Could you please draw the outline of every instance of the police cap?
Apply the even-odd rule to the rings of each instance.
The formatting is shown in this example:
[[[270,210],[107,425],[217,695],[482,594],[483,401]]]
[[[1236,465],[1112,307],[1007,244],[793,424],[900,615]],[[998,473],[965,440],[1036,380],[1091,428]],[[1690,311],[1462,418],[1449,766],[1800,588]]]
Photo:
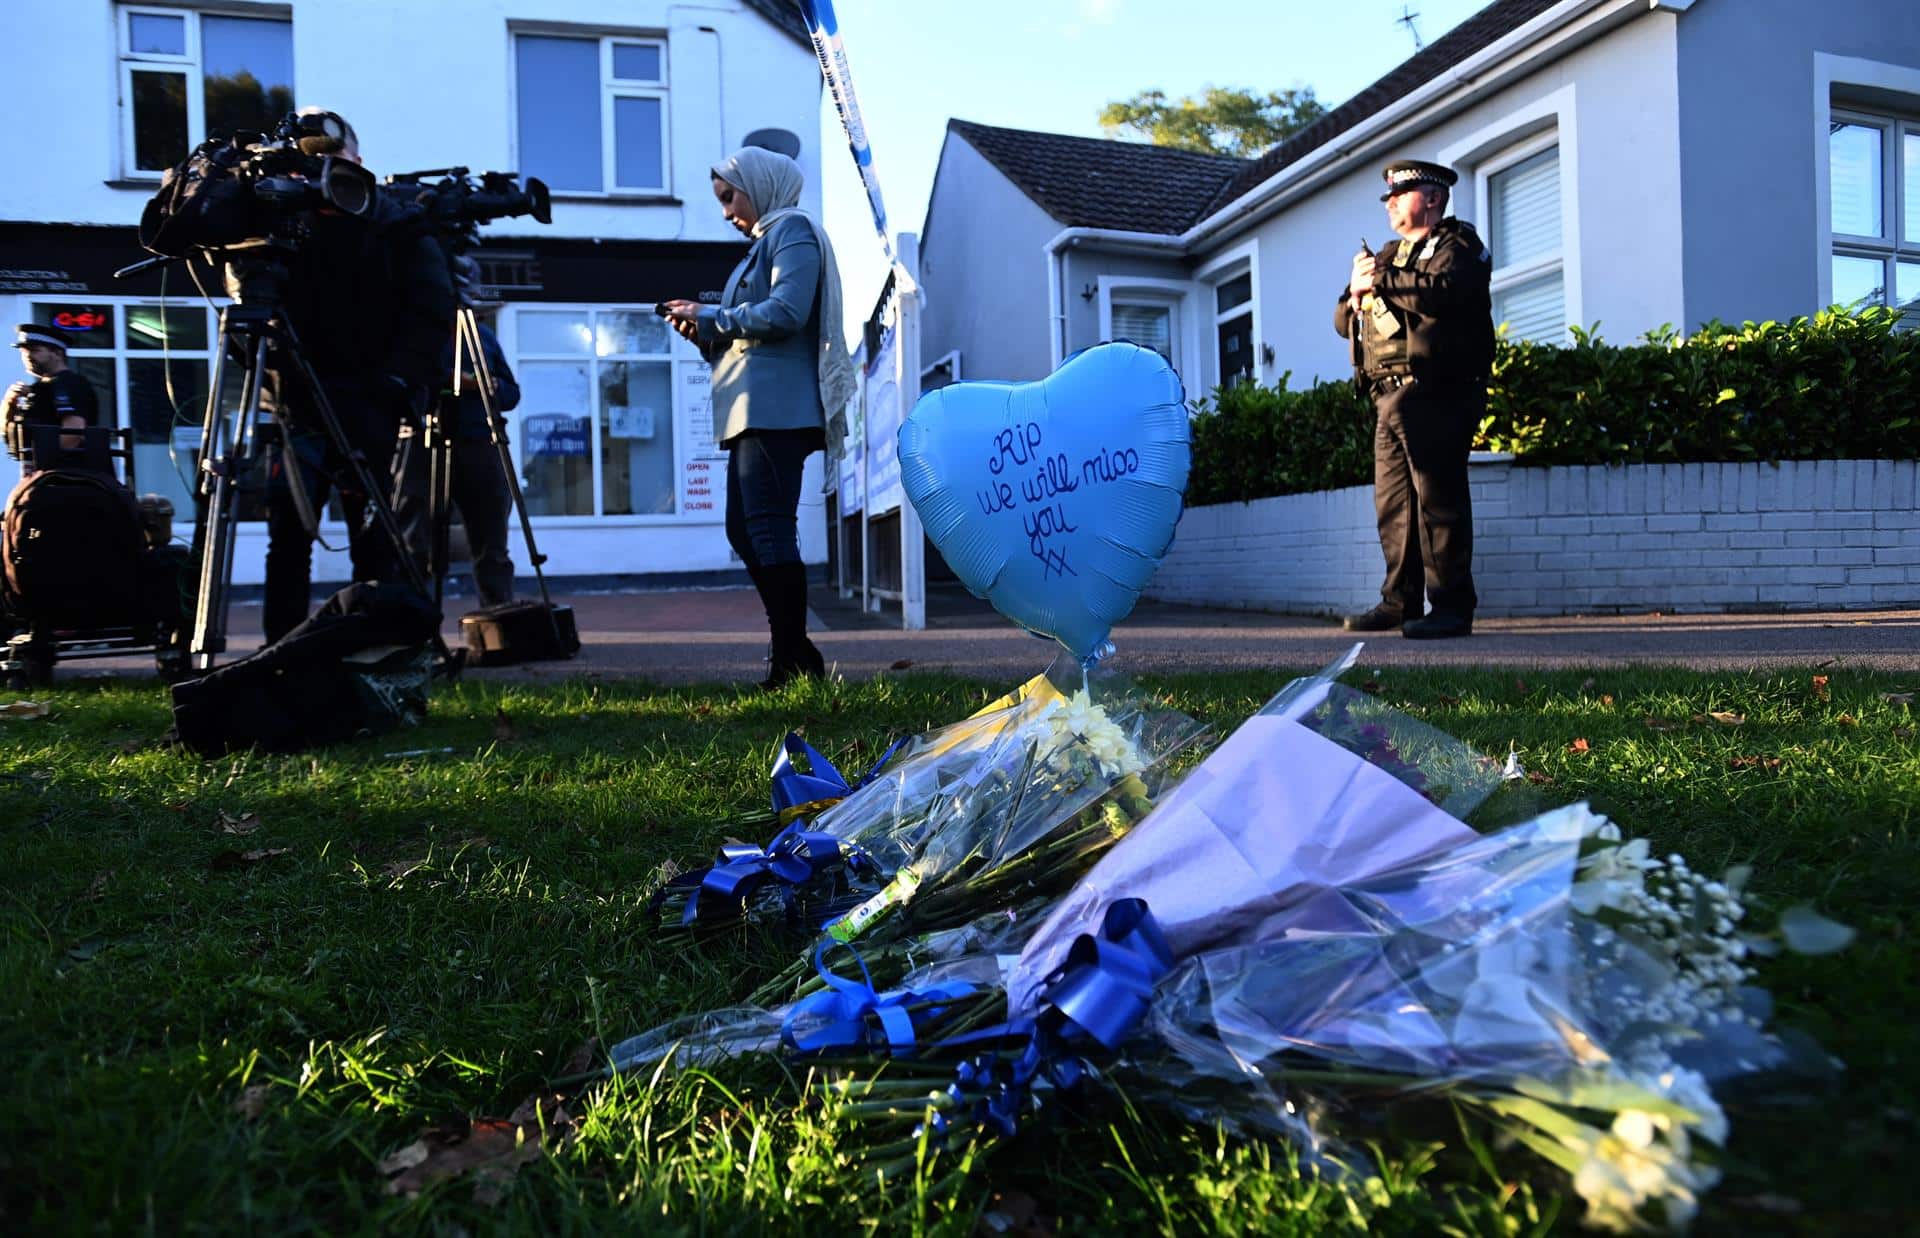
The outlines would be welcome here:
[[[30,323],[16,325],[16,338],[12,345],[17,348],[24,348],[34,345],[45,345],[57,348],[64,352],[72,347],[72,340],[65,332],[53,327]]]
[[[1459,179],[1455,171],[1441,164],[1417,160],[1400,160],[1386,165],[1383,174],[1388,187],[1387,191],[1381,195],[1381,201],[1386,201],[1395,194],[1425,184],[1452,187]]]

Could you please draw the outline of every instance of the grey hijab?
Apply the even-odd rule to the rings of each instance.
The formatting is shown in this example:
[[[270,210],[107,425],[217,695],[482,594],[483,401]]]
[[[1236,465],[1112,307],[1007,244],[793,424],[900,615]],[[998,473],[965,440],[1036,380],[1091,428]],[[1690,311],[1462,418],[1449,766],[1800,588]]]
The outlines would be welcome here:
[[[798,164],[788,156],[758,147],[746,147],[711,167],[712,174],[747,195],[761,215],[752,232],[757,242],[774,222],[793,214],[803,217],[812,228],[821,254],[819,308],[819,356],[818,379],[826,426],[828,461],[838,460],[847,430],[846,408],[855,390],[855,373],[843,337],[843,301],[840,277],[830,240],[820,222],[797,206],[805,180]],[[730,282],[725,295],[730,298],[735,285]]]

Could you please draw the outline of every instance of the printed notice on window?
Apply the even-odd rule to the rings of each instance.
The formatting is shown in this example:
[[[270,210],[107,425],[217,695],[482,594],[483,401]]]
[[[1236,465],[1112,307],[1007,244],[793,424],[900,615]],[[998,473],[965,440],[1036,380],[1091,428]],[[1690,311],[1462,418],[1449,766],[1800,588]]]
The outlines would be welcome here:
[[[681,390],[679,403],[684,418],[686,447],[681,482],[680,511],[684,515],[720,518],[724,497],[726,453],[717,446],[711,395],[711,373],[706,363],[684,362],[677,366]]]

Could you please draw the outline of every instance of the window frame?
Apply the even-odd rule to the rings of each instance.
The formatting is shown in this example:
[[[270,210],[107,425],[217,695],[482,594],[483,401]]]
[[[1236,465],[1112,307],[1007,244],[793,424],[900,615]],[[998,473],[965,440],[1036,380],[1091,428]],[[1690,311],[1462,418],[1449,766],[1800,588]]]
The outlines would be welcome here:
[[[68,354],[70,359],[107,359],[114,364],[113,429],[130,429],[132,422],[130,362],[143,360],[205,364],[210,381],[213,357],[219,341],[220,312],[229,302],[219,298],[211,305],[197,297],[108,295],[71,293],[22,293],[21,298],[33,307],[46,306],[52,308],[111,307],[114,318],[112,336],[104,346],[89,346],[77,341]],[[137,350],[128,345],[129,310],[152,308],[172,312],[195,309],[204,315],[207,343],[203,348],[173,347]],[[343,530],[345,525],[322,513],[322,528],[331,531]],[[188,505],[180,514],[192,519],[192,482],[179,478],[188,492]],[[135,469],[134,483],[143,491],[158,490]],[[239,527],[265,529],[265,520],[243,520]],[[198,433],[195,429],[193,449],[199,448]],[[182,427],[175,426],[172,433],[178,435]]]
[[[1248,317],[1252,366],[1247,380],[1257,385],[1263,378],[1262,370],[1269,365],[1262,358],[1259,251],[1257,242],[1249,242],[1214,256],[1196,269],[1195,279],[1210,299],[1211,319],[1210,347],[1204,350],[1210,359],[1210,376],[1214,380],[1209,390],[1221,384],[1219,349],[1219,328],[1240,317]],[[1249,278],[1249,299],[1244,304],[1225,311],[1218,310],[1218,293],[1220,286],[1244,274]]]
[[[209,15],[285,23],[291,40],[292,13],[282,7],[177,7],[153,4],[117,4],[115,18],[119,124],[120,131],[119,176],[123,180],[159,182],[167,169],[143,169],[136,166],[134,106],[132,76],[135,72],[170,72],[186,80],[187,133],[186,148],[190,153],[206,135],[204,52],[201,27],[203,18]],[[132,20],[135,15],[182,18],[185,29],[185,55],[132,52]]]
[[[693,346],[669,331],[665,353],[599,353],[596,345],[586,353],[525,352],[519,344],[523,314],[551,312],[586,315],[589,331],[597,342],[597,316],[610,313],[635,313],[652,318],[652,304],[532,302],[510,302],[503,310],[498,332],[517,379],[523,377],[522,366],[531,363],[588,363],[588,387],[593,403],[589,411],[588,435],[593,513],[528,514],[542,528],[601,528],[714,524],[718,511],[687,511],[684,490],[687,463],[693,459],[683,395],[682,367],[691,362],[704,365]],[[609,363],[635,362],[659,364],[668,369],[670,404],[668,412],[673,438],[672,492],[674,511],[666,513],[604,513],[603,410],[601,406],[599,365]],[[520,451],[522,418],[525,414],[523,406],[502,414],[517,469],[524,471],[526,462]]]
[[[571,39],[582,42],[598,41],[602,188],[554,190],[555,199],[608,200],[672,197],[673,185],[671,76],[669,38],[665,33],[618,33],[557,29],[541,26],[514,27],[511,32],[512,133],[513,167],[525,167],[519,124],[519,50],[521,38]],[[661,184],[654,186],[628,186],[618,182],[617,100],[624,98],[658,99],[660,107]],[[614,77],[614,50],[616,46],[652,46],[659,52],[660,76],[653,81]]]
[[[1491,254],[1498,254],[1498,241],[1492,232],[1492,179],[1547,151],[1556,150],[1557,207],[1559,212],[1559,242],[1550,255],[1535,258],[1522,265],[1495,268],[1490,275],[1489,296],[1496,299],[1505,291],[1557,274],[1560,278],[1563,323],[1558,337],[1535,341],[1555,345],[1567,343],[1570,326],[1577,321],[1570,313],[1567,266],[1568,244],[1567,180],[1564,151],[1557,127],[1510,144],[1476,164],[1474,176],[1475,208],[1478,218],[1485,222],[1486,234],[1482,239]]]
[[[1173,354],[1170,363],[1191,395],[1194,390],[1192,359],[1203,354],[1198,337],[1198,314],[1191,312],[1190,305],[1196,294],[1196,284],[1190,280],[1182,280],[1102,274],[1097,279],[1099,340],[1113,339],[1113,310],[1116,305],[1171,309],[1169,338]]]
[[[1823,200],[1827,222],[1826,251],[1822,262],[1827,301],[1835,301],[1839,294],[1832,286],[1833,259],[1843,257],[1879,261],[1882,271],[1881,287],[1884,305],[1899,307],[1899,267],[1901,263],[1920,264],[1920,227],[1908,235],[1906,213],[1909,208],[1906,189],[1906,139],[1920,140],[1920,101],[1912,111],[1889,108],[1877,111],[1859,104],[1834,104],[1827,115],[1829,140],[1834,126],[1853,125],[1876,131],[1880,142],[1880,201],[1882,232],[1878,235],[1843,233],[1832,227],[1831,145],[1826,145],[1821,154],[1827,170]],[[1920,315],[1920,309],[1908,313]]]

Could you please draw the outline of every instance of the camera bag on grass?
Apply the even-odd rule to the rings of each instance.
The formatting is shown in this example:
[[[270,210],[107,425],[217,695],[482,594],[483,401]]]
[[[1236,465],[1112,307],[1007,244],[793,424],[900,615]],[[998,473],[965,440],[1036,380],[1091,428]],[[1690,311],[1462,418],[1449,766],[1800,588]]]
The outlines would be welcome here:
[[[151,618],[142,586],[149,572],[142,563],[147,542],[134,494],[109,474],[76,469],[46,469],[21,482],[7,500],[0,549],[6,612],[48,627],[75,629],[130,625]]]
[[[175,739],[204,757],[255,747],[268,751],[295,751],[423,722],[440,616],[428,600],[404,584],[370,583],[352,585],[331,597],[313,617],[258,653],[172,688]]]
[[[528,661],[571,659],[582,648],[571,606],[531,600],[519,600],[467,613],[461,617],[461,632],[472,663],[483,666],[508,665]]]

